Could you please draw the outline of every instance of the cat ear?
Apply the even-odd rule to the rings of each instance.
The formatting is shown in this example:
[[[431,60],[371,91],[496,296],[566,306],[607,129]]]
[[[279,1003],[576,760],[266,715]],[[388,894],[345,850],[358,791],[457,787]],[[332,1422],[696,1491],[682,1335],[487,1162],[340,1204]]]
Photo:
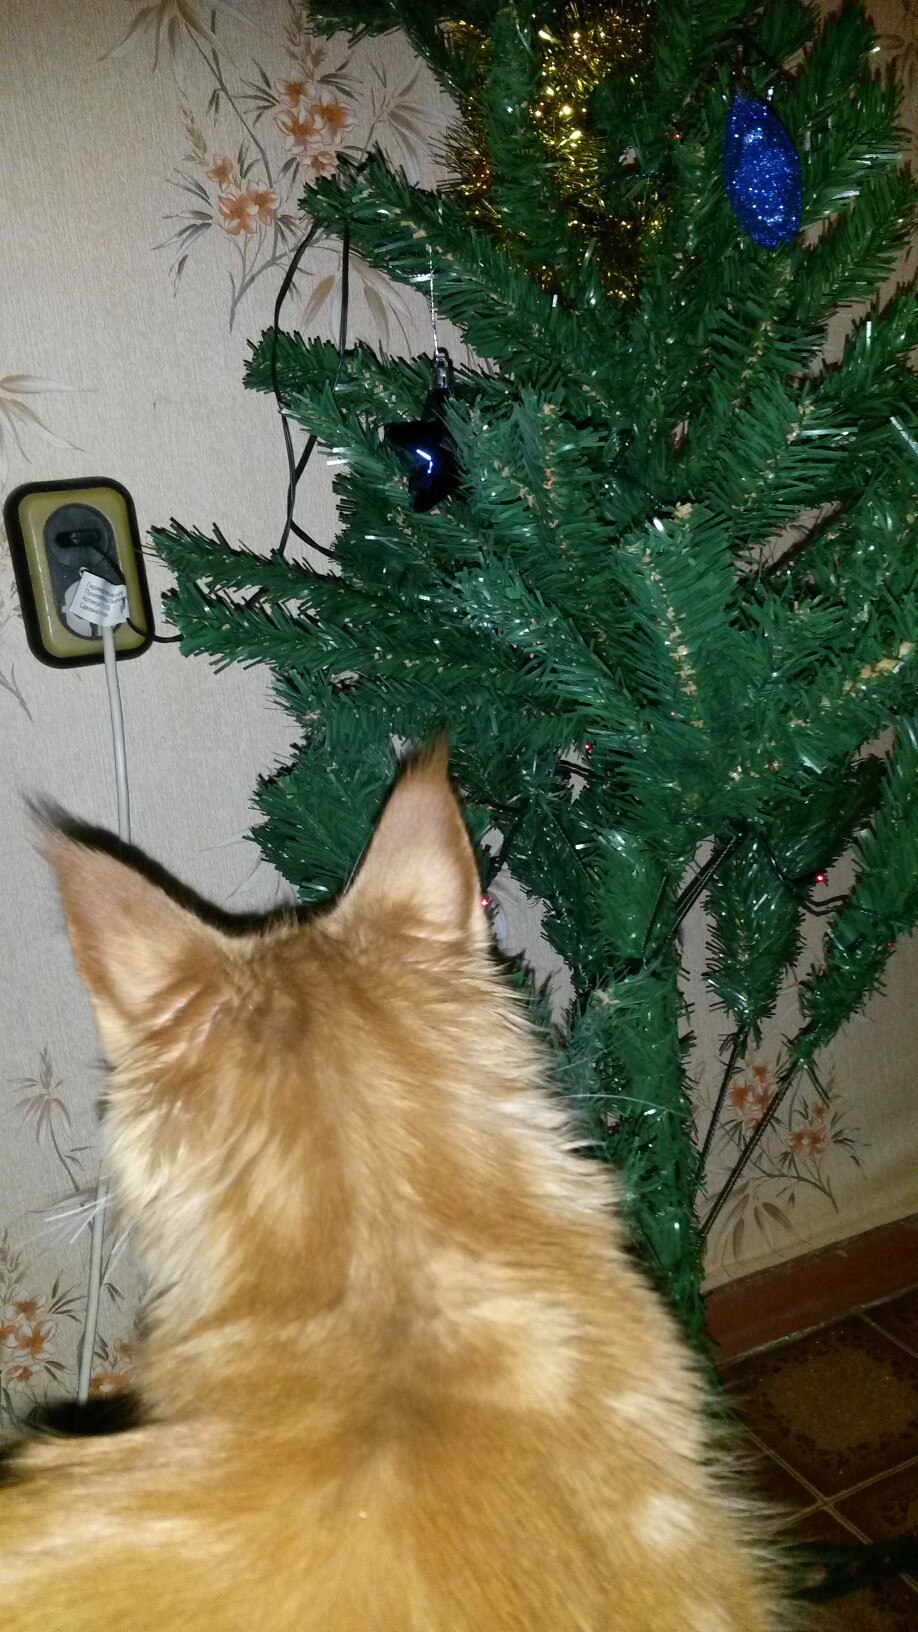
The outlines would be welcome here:
[[[390,928],[436,941],[486,945],[489,930],[481,902],[481,888],[474,854],[448,775],[448,748],[442,741],[430,751],[413,757],[403,770],[385,806],[356,877],[338,909],[345,920],[356,914],[385,913]]]
[[[111,1062],[117,1064],[141,1028],[167,1024],[213,977],[225,937],[169,897],[160,887],[131,866],[104,852],[55,831],[45,836],[41,848],[55,871],[76,966],[87,990],[102,1043]]]

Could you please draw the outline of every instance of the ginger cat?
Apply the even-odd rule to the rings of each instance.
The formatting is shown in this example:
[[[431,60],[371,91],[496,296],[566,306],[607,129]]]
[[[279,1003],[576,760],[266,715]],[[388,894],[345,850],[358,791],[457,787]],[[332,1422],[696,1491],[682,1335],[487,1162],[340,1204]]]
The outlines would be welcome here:
[[[0,1624],[5,1632],[660,1632],[761,1632],[786,1624],[775,1572],[751,1542],[757,1520],[726,1494],[707,1447],[700,1385],[671,1318],[619,1245],[611,1175],[573,1152],[566,1117],[547,1091],[536,1037],[490,963],[474,856],[439,751],[411,762],[396,784],[355,882],[332,911],[267,920],[257,932],[207,923],[113,856],[59,835],[49,842],[74,950],[112,1070],[107,1099],[108,1162],[156,1290],[141,1370],[142,1426],[111,1437],[32,1441],[17,1452],[0,1491]]]

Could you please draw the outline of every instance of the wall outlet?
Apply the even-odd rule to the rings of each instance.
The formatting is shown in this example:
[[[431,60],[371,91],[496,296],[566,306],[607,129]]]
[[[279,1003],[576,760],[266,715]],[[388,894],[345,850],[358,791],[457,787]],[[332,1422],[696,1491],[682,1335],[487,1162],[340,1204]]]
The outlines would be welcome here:
[[[129,617],[136,628],[122,622],[115,630],[115,646],[120,659],[139,655],[152,643],[153,618],[134,506],[128,491],[117,482],[104,478],[79,480],[29,483],[16,488],[4,504],[4,516],[26,633],[31,650],[40,661],[55,666],[82,665],[104,661],[100,629],[72,611],[72,603],[84,571],[113,583],[125,582]]]

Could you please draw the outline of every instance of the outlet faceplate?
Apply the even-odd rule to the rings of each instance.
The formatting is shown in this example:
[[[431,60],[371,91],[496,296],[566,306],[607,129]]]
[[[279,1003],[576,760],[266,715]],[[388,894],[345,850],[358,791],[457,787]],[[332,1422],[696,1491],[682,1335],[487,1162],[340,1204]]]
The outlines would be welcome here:
[[[151,645],[153,620],[134,506],[126,488],[108,478],[28,483],[11,493],[3,509],[27,639],[35,657],[47,664],[67,667],[104,661],[99,629],[70,613],[70,604],[83,570],[112,582],[124,581],[128,598],[128,615],[136,629],[125,622],[115,629],[115,645],[120,659],[139,655]]]

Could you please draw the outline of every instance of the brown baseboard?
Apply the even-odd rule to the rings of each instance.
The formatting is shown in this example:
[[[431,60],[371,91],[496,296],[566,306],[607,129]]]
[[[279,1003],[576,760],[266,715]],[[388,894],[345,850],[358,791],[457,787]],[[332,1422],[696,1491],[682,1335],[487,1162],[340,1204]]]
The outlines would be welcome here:
[[[883,1300],[918,1284],[918,1213],[746,1277],[710,1292],[706,1303],[708,1328],[719,1364],[740,1355],[826,1324],[850,1311]]]

